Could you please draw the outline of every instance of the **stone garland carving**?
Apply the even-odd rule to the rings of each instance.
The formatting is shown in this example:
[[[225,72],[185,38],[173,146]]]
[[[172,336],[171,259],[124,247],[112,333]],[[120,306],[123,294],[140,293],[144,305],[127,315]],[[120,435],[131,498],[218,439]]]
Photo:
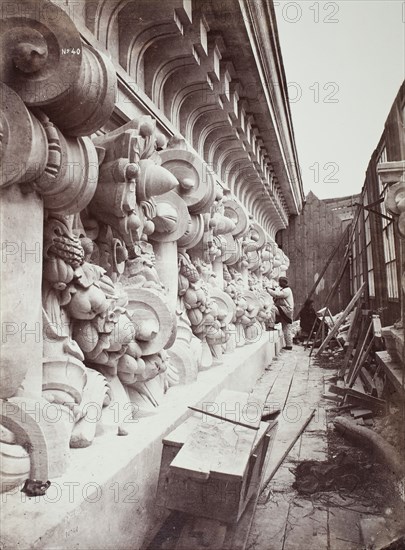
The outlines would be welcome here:
[[[100,168],[99,184],[83,220],[85,228],[92,234],[98,251],[94,256],[114,279],[115,287],[119,291],[120,301],[115,304],[112,314],[116,319],[115,330],[97,325],[93,331],[99,334],[98,346],[86,356],[92,366],[103,372],[111,380],[111,376],[118,376],[133,404],[135,412],[146,413],[154,409],[169,386],[178,383],[177,370],[170,362],[164,347],[170,347],[175,337],[175,318],[167,302],[164,288],[155,266],[155,256],[152,244],[148,240],[152,235],[155,240],[175,239],[184,232],[187,222],[187,207],[181,212],[172,191],[179,184],[170,172],[158,165],[159,159],[155,154],[158,147],[164,143],[162,137],[156,134],[153,120],[146,118],[140,121],[132,121],[120,129],[95,140],[97,147],[102,150],[103,161]],[[108,343],[105,342],[109,331]]]
[[[209,368],[212,364],[212,355],[207,340],[207,331],[209,324],[216,323],[215,306],[209,295],[209,291],[206,283],[202,277],[201,273],[191,261],[189,256],[185,253],[179,253],[179,295],[182,300],[193,334],[201,340],[202,345],[201,368]]]

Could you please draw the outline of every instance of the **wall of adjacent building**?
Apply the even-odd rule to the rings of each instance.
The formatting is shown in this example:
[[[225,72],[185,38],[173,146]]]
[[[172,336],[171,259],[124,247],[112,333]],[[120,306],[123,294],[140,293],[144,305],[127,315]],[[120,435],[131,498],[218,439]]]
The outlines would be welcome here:
[[[388,185],[384,186],[377,172],[378,165],[384,162],[400,161],[405,158],[404,114],[405,102],[405,82],[399,90],[386,121],[383,133],[377,146],[372,155],[368,166],[360,200],[362,207],[351,247],[352,251],[351,290],[354,293],[363,281],[367,280],[366,305],[380,314],[384,325],[389,325],[399,320],[401,315],[401,270],[400,243],[397,225],[397,217],[387,210],[385,201],[388,191]]]
[[[328,202],[317,198],[311,191],[307,196],[303,210],[301,214],[290,219],[289,227],[278,234],[278,243],[294,263],[295,269],[289,272],[289,281],[294,293],[296,314],[298,314],[326,263],[331,253],[338,248],[330,264],[312,296],[315,309],[320,309],[325,306],[325,301],[338,273],[345,251],[346,238],[342,241],[343,234],[347,234],[347,227],[338,214],[333,211]],[[343,309],[349,300],[349,270],[347,269],[337,290],[330,300],[329,307],[334,315]]]

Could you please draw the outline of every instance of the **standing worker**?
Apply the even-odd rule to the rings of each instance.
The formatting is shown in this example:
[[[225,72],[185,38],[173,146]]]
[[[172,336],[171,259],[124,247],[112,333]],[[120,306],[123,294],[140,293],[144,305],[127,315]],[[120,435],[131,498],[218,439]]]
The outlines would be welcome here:
[[[278,311],[277,321],[281,322],[285,343],[285,347],[282,349],[288,350],[292,350],[292,338],[291,327],[293,320],[294,301],[292,291],[288,283],[288,279],[285,277],[279,277],[279,288],[273,290],[269,289],[268,292],[273,298]]]

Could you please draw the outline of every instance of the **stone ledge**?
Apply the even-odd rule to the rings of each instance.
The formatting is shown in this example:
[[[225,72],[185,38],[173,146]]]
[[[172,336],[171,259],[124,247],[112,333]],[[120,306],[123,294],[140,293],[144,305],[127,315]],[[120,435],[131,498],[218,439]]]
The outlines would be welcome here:
[[[84,449],[72,449],[69,468],[62,477],[54,480],[45,497],[28,498],[18,489],[2,495],[1,540],[3,549],[51,548],[55,550],[99,548],[108,549],[139,549],[145,539],[150,540],[160,521],[164,519],[165,511],[155,509],[155,497],[161,458],[162,438],[189,416],[188,405],[194,405],[215,398],[223,388],[244,391],[250,390],[265,368],[280,349],[282,341],[281,332],[264,332],[259,341],[237,349],[234,353],[224,356],[223,364],[199,373],[197,381],[189,385],[171,388],[157,413],[150,417],[137,419],[128,425],[128,436],[120,437],[110,432],[96,438],[91,447]]]
[[[398,393],[399,397],[403,400],[405,400],[405,389],[403,385],[403,381],[405,376],[404,371],[405,368],[403,364],[393,360],[391,355],[386,351],[376,352],[377,364],[383,368],[385,373],[395,389]]]
[[[397,329],[393,326],[387,326],[382,328],[382,335],[384,339],[387,350],[391,357],[394,362],[402,363],[403,359],[404,347],[404,329]]]

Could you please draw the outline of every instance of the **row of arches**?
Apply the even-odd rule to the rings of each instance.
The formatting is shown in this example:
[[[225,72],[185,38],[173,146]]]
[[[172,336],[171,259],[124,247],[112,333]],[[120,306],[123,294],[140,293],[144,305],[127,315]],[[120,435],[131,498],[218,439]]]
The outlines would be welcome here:
[[[271,234],[287,226],[289,212],[271,161],[273,151],[267,151],[260,136],[254,115],[249,111],[250,107],[243,84],[228,56],[227,49],[221,35],[209,29],[210,3],[196,2],[189,0],[167,0],[158,3],[150,0],[86,0],[85,19],[86,25],[103,45],[127,72],[130,78],[150,99],[215,173],[218,181],[230,189],[249,209],[258,222]]]

